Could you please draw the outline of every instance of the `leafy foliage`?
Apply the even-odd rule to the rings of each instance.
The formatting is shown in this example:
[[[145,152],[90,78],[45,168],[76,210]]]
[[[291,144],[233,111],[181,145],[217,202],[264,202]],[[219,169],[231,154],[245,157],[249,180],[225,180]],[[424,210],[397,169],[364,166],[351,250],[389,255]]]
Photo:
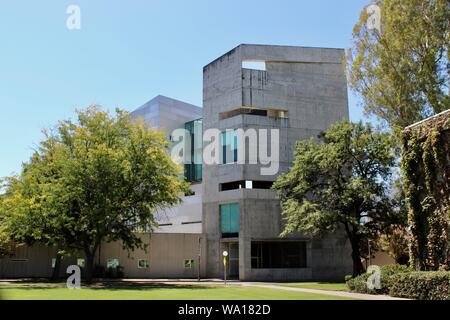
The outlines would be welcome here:
[[[157,224],[153,214],[158,210],[179,202],[180,196],[186,189],[186,184],[181,178],[181,171],[172,161],[166,149],[167,143],[163,133],[152,130],[142,122],[138,123],[132,121],[128,113],[117,109],[114,117],[94,106],[79,112],[77,121],[61,121],[53,134],[46,132],[46,137],[29,162],[24,165],[20,176],[8,178],[6,194],[2,204],[8,217],[6,225],[14,240],[30,243],[37,241],[49,245],[55,245],[64,250],[83,250],[86,256],[86,278],[90,281],[93,269],[93,259],[98,247],[102,241],[120,241],[126,250],[144,246],[136,231],[147,231]]]
[[[413,127],[407,128],[403,133],[403,147],[402,166],[409,209],[408,221],[411,229],[410,254],[411,261],[417,270],[435,270],[448,268],[448,261],[450,234],[449,216],[450,212],[450,112],[444,112],[436,117]]]
[[[388,194],[392,171],[395,160],[394,145],[388,133],[375,132],[370,125],[365,126],[360,123],[354,124],[347,122],[342,122],[331,127],[324,135],[324,143],[320,144],[313,140],[297,142],[295,161],[290,171],[280,176],[274,184],[274,189],[278,190],[282,203],[282,210],[286,223],[283,235],[298,231],[316,235],[333,231],[340,227],[344,229],[352,247],[353,269],[354,277],[362,272],[361,255],[361,241],[369,237],[376,236],[388,226],[399,221],[399,213],[395,209],[395,201]]]
[[[370,275],[371,274],[365,273],[360,275],[356,277],[347,279],[346,283],[349,290],[353,292],[373,294],[388,294],[392,286],[393,282],[392,276],[399,274],[407,273],[411,271],[411,268],[404,265],[386,265],[380,267],[380,279],[381,289],[369,289],[367,286],[367,281]]]
[[[390,255],[394,259],[396,263],[401,264],[407,264],[409,261],[408,238],[408,234],[406,228],[402,225],[393,225],[386,230],[380,237],[380,249]]]
[[[374,2],[380,6],[381,20],[381,31],[374,28],[369,28],[367,22],[371,18],[366,10],[361,13],[360,18],[353,31],[353,49],[348,53],[349,77],[351,88],[362,96],[365,111],[369,114],[373,114],[386,122],[391,128],[394,134],[399,137],[402,129],[408,125],[449,108],[450,104],[449,90],[450,74],[450,6],[447,0],[382,0]]]
[[[430,271],[425,272],[418,272],[402,273],[394,275],[391,279],[389,294],[393,296],[412,299],[425,300],[450,300],[450,272],[436,271],[437,272]]]

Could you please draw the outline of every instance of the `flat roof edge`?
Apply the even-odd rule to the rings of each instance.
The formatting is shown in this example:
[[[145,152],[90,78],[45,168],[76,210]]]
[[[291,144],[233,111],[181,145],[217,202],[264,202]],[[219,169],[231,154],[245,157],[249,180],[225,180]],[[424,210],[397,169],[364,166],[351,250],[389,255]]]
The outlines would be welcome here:
[[[315,50],[320,51],[318,50],[334,51],[341,52],[341,54],[345,54],[345,48],[318,47],[304,46],[282,45],[262,44],[252,44],[242,43],[233,48],[215,59],[203,67],[204,72],[209,66],[214,64],[218,61],[224,57],[233,53],[239,49],[248,49],[253,47],[270,48],[280,48],[304,50]],[[281,60],[275,59],[267,59],[267,61],[279,61]],[[332,60],[328,63],[334,63]]]

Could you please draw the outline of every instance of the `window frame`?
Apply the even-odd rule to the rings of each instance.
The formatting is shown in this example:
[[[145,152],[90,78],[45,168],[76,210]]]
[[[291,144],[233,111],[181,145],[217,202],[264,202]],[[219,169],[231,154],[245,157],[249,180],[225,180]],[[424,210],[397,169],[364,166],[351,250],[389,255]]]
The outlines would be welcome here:
[[[137,264],[138,269],[149,269],[150,267],[150,263],[148,259],[138,259]],[[141,261],[145,261],[146,265],[145,263],[145,266],[141,266],[140,263]]]
[[[77,258],[77,266],[81,267],[79,268],[84,268],[85,266],[85,259],[83,258]],[[81,262],[82,260],[82,264]]]
[[[308,248],[306,240],[286,240],[272,241],[256,240],[251,242],[251,269],[303,269],[308,268]],[[293,247],[289,247],[288,244],[299,244],[297,255],[293,255],[291,251]],[[294,264],[294,266],[285,265],[293,262],[293,258],[299,264]]]
[[[106,267],[107,269],[111,268],[115,268],[120,267],[120,259],[118,258],[109,258],[111,259],[107,259]],[[117,260],[117,265],[115,266],[109,266],[111,260],[112,262],[113,260]]]
[[[219,223],[221,235],[221,238],[234,238],[239,237],[240,227],[240,207],[239,203],[225,203],[219,205]]]
[[[183,263],[184,269],[194,269],[195,267],[195,259],[184,259]],[[189,262],[188,264],[186,263]]]

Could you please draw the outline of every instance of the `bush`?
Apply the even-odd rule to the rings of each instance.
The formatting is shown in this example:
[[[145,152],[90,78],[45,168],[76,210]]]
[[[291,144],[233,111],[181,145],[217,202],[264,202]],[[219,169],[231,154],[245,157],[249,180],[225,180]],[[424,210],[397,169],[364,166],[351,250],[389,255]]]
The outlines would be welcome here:
[[[123,267],[122,266],[118,266],[116,267],[111,267],[107,268],[105,274],[105,278],[109,278],[113,279],[122,278],[124,277]]]
[[[105,267],[101,265],[97,264],[94,267],[93,273],[93,277],[96,278],[104,278],[105,276]]]
[[[369,274],[365,273],[353,278],[352,278],[346,281],[347,287],[348,287],[350,291],[354,292],[363,293],[369,293],[368,291],[367,284],[367,280],[369,276]]]
[[[426,272],[414,272],[397,274],[391,277],[391,285],[389,293],[392,296],[414,299],[427,300],[450,300],[450,272],[438,271],[430,271]]]
[[[381,289],[372,289],[372,290],[367,287],[367,280],[371,274],[365,273],[358,276],[347,281],[346,283],[349,290],[353,292],[375,294],[388,294],[392,285],[392,276],[399,274],[407,273],[411,271],[410,267],[402,265],[386,265],[380,267],[380,277]]]

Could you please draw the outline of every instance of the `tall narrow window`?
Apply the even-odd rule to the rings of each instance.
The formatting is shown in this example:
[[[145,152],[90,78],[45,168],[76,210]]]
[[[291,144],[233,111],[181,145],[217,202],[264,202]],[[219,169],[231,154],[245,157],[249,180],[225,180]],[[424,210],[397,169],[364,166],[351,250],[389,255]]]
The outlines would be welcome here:
[[[221,133],[222,137],[222,163],[225,164],[227,163],[227,132],[223,132]]]
[[[185,151],[190,153],[190,163],[184,164],[185,173],[185,177],[187,181],[192,182],[197,182],[202,180],[202,131],[202,119],[198,119],[185,123],[185,129],[189,132],[191,143],[190,150]]]
[[[238,237],[239,233],[239,204],[225,204],[220,206],[220,222],[222,238]]]
[[[236,130],[228,130],[221,133],[222,164],[232,163],[236,163],[237,162],[238,154],[238,138]]]
[[[233,156],[233,162],[237,162],[238,158],[238,141],[237,132],[235,131],[233,131],[233,142],[232,146]]]

